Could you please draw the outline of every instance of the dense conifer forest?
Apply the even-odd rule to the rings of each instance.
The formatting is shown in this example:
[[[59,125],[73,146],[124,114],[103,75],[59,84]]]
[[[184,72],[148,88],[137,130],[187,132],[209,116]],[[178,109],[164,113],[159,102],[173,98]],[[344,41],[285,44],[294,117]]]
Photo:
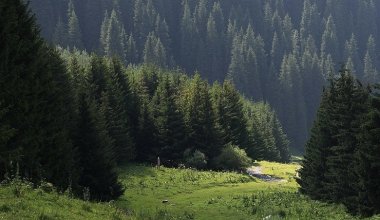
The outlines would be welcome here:
[[[373,0],[298,0],[292,1],[278,0],[226,1],[204,0],[85,0],[31,0],[30,4],[37,15],[38,23],[42,25],[42,34],[48,40],[63,47],[76,48],[109,56],[118,55],[125,64],[151,63],[163,67],[184,69],[189,75],[197,71],[210,82],[217,80],[222,83],[225,79],[232,80],[239,91],[253,101],[266,101],[274,107],[284,128],[290,139],[292,152],[302,153],[318,107],[323,86],[330,75],[336,73],[341,64],[346,64],[355,76],[365,82],[374,82],[379,80],[378,70],[379,66],[378,55],[379,16],[380,4]]]
[[[0,0],[0,189],[18,199],[23,197],[22,187],[41,190],[31,192],[37,199],[47,195],[57,200],[62,193],[66,195],[65,203],[74,197],[94,201],[117,201],[124,213],[116,213],[117,206],[110,202],[108,211],[116,210],[113,216],[129,217],[132,200],[124,199],[126,195],[152,202],[144,193],[157,190],[152,196],[170,193],[176,196],[193,189],[205,194],[219,194],[205,203],[212,205],[230,197],[227,208],[250,208],[249,214],[272,220],[272,215],[262,215],[278,208],[273,218],[283,219],[287,216],[319,217],[318,212],[343,205],[337,210],[329,211],[349,218],[366,217],[380,214],[380,90],[377,51],[379,4],[372,0],[353,1],[331,0],[264,1],[162,0],[96,0],[80,1],[72,0],[52,1],[32,0],[29,4],[22,0]],[[300,163],[292,161],[291,152],[302,152],[306,151]],[[244,192],[257,193],[249,196],[234,194],[237,188]],[[0,216],[12,209],[6,205],[1,205]],[[185,211],[186,219],[194,219],[194,214]],[[91,211],[87,203],[81,203],[85,211]],[[159,197],[161,206],[170,202]],[[308,207],[307,214],[298,204]],[[167,217],[169,212],[155,211]],[[127,192],[133,186],[138,192]],[[262,168],[273,175],[263,174]],[[285,200],[286,211],[281,210]],[[157,175],[170,180],[160,180]],[[46,219],[41,213],[39,219]]]
[[[37,184],[43,180],[51,182],[61,190],[71,189],[75,193],[80,194],[86,190],[94,200],[110,200],[122,195],[124,189],[118,181],[116,166],[130,162],[156,163],[158,156],[164,166],[177,166],[181,164],[200,169],[240,169],[248,165],[252,159],[289,162],[289,142],[275,113],[267,103],[252,103],[240,95],[230,80],[211,85],[198,74],[190,77],[180,72],[168,71],[149,64],[140,67],[134,66],[127,68],[119,58],[108,58],[75,50],[53,49],[41,38],[34,18],[23,2],[14,0],[1,2],[2,41],[1,48],[1,115],[0,175],[2,180],[13,178],[16,174]],[[225,160],[226,157],[237,158],[236,160]]]

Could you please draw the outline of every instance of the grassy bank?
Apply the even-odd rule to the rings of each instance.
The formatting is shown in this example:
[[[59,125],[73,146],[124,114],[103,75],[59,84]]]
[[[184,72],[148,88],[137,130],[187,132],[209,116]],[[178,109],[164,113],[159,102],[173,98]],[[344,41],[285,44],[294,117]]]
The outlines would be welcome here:
[[[93,220],[117,220],[132,219],[134,218],[127,217],[123,211],[117,208],[111,203],[93,203],[71,198],[69,196],[51,191],[49,188],[45,189],[42,188],[34,189],[27,184],[19,182],[18,183],[0,185],[0,219],[19,220],[25,219],[48,220],[64,219]]]
[[[276,163],[262,162],[258,164],[261,168],[263,173],[283,178],[281,182],[266,182],[238,173],[206,171],[202,172],[186,169],[151,168],[143,166],[127,166],[122,169],[122,178],[127,190],[125,194],[117,203],[118,207],[132,209],[134,214],[138,219],[231,219],[237,220],[245,219],[356,219],[346,213],[343,206],[333,205],[310,200],[297,192],[297,185],[295,181],[296,171],[299,167],[298,163],[285,165]],[[165,200],[169,201],[163,204]]]
[[[110,203],[96,203],[73,199],[66,195],[59,194],[41,189],[33,189],[24,184],[1,185],[0,190],[0,219],[95,219],[111,219],[116,220],[121,219],[161,220],[177,219],[224,220],[263,219],[267,220],[280,219],[314,219],[318,220],[325,219],[341,219],[348,220],[356,218],[347,214],[343,206],[329,204],[313,201],[301,195],[297,191],[298,186],[294,179],[299,165],[294,163],[286,165],[277,163],[261,162],[256,165],[261,167],[262,173],[282,178],[282,181],[265,182],[241,173],[204,171],[198,171],[187,169],[156,168],[139,165],[130,165],[120,168],[121,179],[126,188],[125,195],[118,200]]]

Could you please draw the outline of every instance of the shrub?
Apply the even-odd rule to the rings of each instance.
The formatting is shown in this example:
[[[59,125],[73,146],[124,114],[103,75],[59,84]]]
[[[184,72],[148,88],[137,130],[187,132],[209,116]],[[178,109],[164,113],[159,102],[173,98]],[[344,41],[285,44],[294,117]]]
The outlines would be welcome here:
[[[246,167],[250,166],[252,162],[252,159],[248,157],[246,152],[244,151],[246,150],[241,149],[237,146],[235,145],[229,144],[223,148],[222,151],[219,156],[215,158],[214,164],[217,169],[230,170],[239,170]]]
[[[195,150],[193,153],[191,149],[187,149],[184,153],[185,165],[189,167],[192,167],[198,169],[203,169],[207,166],[207,162],[205,154],[198,150]]]

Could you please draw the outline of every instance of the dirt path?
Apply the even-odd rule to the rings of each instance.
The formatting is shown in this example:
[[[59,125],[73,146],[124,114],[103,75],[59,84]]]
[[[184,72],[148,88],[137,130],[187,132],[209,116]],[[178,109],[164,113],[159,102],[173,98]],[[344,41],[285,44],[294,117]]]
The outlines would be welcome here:
[[[262,167],[258,166],[254,166],[246,169],[248,170],[246,171],[248,174],[249,175],[255,177],[266,182],[285,182],[287,181],[281,178],[265,174],[263,174]]]

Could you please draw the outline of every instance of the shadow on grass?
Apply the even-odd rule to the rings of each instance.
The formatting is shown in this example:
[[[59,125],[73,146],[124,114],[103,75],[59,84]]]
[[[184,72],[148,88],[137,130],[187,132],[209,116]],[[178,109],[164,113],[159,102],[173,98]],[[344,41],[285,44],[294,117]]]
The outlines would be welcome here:
[[[157,168],[147,164],[138,164],[133,163],[129,164],[125,164],[120,166],[118,170],[119,174],[122,176],[137,176],[141,177],[146,176],[151,176],[155,174],[153,169],[157,169]]]

